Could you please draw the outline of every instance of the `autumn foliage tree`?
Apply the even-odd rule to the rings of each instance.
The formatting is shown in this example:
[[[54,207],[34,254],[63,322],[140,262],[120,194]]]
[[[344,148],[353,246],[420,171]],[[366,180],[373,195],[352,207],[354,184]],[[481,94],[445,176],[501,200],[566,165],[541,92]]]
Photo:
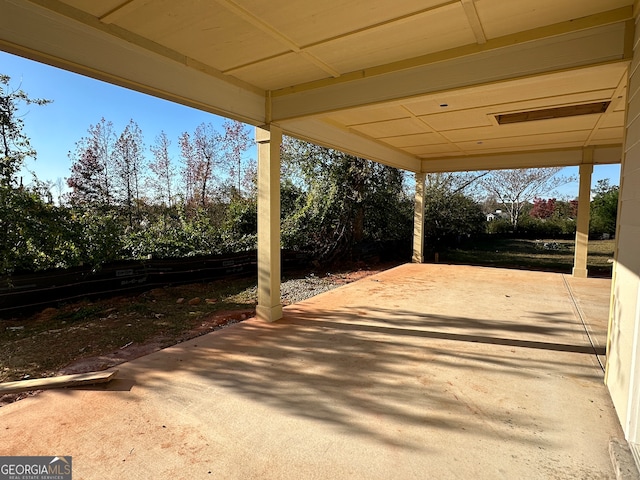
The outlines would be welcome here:
[[[543,219],[547,219],[553,216],[556,210],[556,199],[552,198],[547,200],[540,198],[535,197],[533,201],[533,205],[529,215],[535,218]]]

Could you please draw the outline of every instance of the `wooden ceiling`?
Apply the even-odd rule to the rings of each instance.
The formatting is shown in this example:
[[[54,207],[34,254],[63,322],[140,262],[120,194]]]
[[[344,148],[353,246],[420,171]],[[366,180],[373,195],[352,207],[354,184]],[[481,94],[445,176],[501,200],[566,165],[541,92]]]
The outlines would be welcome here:
[[[634,38],[633,0],[208,0],[0,0],[0,49],[257,125],[279,124],[285,133],[414,171],[456,170],[472,168],[581,163],[584,149],[593,148],[595,163],[619,162],[624,131],[626,82]],[[499,125],[497,115],[580,105],[595,102],[610,102],[604,112]]]

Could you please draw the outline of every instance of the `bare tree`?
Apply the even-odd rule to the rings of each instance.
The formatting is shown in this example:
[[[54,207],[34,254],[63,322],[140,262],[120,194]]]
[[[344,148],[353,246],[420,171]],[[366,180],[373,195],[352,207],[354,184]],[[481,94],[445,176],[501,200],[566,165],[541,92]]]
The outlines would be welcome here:
[[[54,187],[56,193],[57,201],[58,206],[61,206],[63,202],[64,182],[63,178],[61,177],[57,177],[57,178],[54,184],[53,185],[53,189]]]
[[[252,140],[249,132],[244,124],[240,122],[231,120],[226,120],[223,124],[224,132],[224,136],[221,138],[225,161],[229,167],[229,173],[236,181],[237,195],[242,196],[242,154],[249,149],[252,143]]]
[[[185,132],[180,136],[180,144],[183,167],[182,174],[186,189],[186,202],[205,206],[210,199],[215,179],[213,174],[214,168],[220,164],[220,155],[219,150],[222,140],[222,136],[214,130],[212,125],[203,123],[197,127],[192,136]]]
[[[174,198],[175,170],[172,164],[169,152],[169,148],[171,143],[165,132],[161,130],[161,133],[157,136],[155,145],[151,146],[151,150],[154,156],[154,160],[150,162],[148,166],[153,175],[148,177],[148,183],[157,200],[158,200],[166,206],[172,207]]]
[[[477,197],[481,188],[481,184],[480,180],[488,174],[488,171],[471,171],[469,172],[454,172],[432,173],[427,174],[425,180],[425,187],[429,190],[443,190],[451,194],[463,193],[470,197]]]
[[[72,162],[71,175],[67,180],[67,184],[72,190],[70,194],[71,201],[75,203],[86,203],[99,204],[108,206],[112,204],[114,194],[113,189],[112,152],[115,139],[112,122],[107,122],[103,117],[98,124],[89,126],[88,136],[83,138],[76,143],[76,148],[74,152],[69,152],[69,156]]]
[[[128,216],[130,226],[133,226],[133,215],[138,211],[141,194],[140,187],[142,183],[142,177],[143,153],[144,147],[143,142],[142,133],[138,125],[131,119],[128,125],[127,125],[115,144],[113,154],[117,190],[120,203],[124,205]]]
[[[526,203],[531,202],[535,198],[548,194],[560,186],[573,182],[576,178],[558,175],[564,167],[548,167],[546,168],[534,168],[510,170],[496,170],[482,178],[481,183],[487,194],[495,196],[509,214],[511,224],[516,231],[522,210]]]

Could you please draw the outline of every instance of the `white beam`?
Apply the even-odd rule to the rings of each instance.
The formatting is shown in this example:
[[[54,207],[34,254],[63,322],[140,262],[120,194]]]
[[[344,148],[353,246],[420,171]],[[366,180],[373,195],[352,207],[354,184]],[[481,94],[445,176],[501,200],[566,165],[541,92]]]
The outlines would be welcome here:
[[[415,172],[420,171],[421,165],[420,160],[413,156],[373,141],[354,132],[339,127],[319,119],[306,119],[301,121],[284,122],[280,124],[286,135],[327,147],[342,151],[346,153],[394,167]]]
[[[608,62],[627,61],[628,29],[633,26],[623,19],[615,23],[529,40],[526,32],[508,39],[489,40],[484,44],[426,56],[421,62],[411,61],[346,75],[338,79],[328,80],[272,92],[272,105],[273,121],[279,121],[331,112],[353,107],[399,100],[487,83],[521,78],[568,69],[595,65]],[[616,18],[624,18],[621,12]]]
[[[552,150],[551,151],[543,150],[517,153],[450,157],[433,160],[422,160],[421,171],[430,173],[462,171],[510,169],[524,168],[577,166],[584,163],[583,149],[576,149]],[[603,146],[593,148],[593,164],[616,164],[621,162],[622,146]]]
[[[476,8],[474,0],[461,0],[462,4],[470,26],[476,38],[477,44],[482,44],[486,43],[487,39],[485,34],[479,17]]]
[[[120,29],[116,26],[104,24],[96,18],[54,0],[40,1],[45,7],[26,0],[0,0],[0,49],[5,51],[111,83],[254,125],[265,124],[265,93],[245,83],[230,79],[214,69],[183,55]]]

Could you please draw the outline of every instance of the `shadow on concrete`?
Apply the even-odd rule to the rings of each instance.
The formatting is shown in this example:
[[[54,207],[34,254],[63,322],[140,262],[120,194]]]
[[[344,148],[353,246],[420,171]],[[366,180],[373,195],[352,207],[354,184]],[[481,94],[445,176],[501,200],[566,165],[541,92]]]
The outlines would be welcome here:
[[[545,376],[556,377],[566,375],[597,384],[603,380],[597,371],[570,355],[558,360],[526,353],[525,349],[543,350],[550,353],[595,354],[591,346],[436,331],[437,326],[467,330],[471,327],[520,334],[525,331],[550,336],[571,330],[563,326],[512,325],[484,320],[455,317],[437,317],[415,318],[415,313],[368,307],[369,317],[389,319],[386,325],[363,323],[359,314],[339,309],[326,310],[292,306],[285,310],[285,318],[273,325],[252,320],[150,356],[143,362],[133,362],[128,371],[147,388],[172,390],[172,385],[165,384],[168,374],[197,376],[203,384],[221,387],[229,392],[278,409],[283,413],[317,421],[351,435],[362,435],[408,449],[428,450],[428,445],[380,427],[382,423],[460,432],[476,437],[493,437],[514,442],[550,447],[549,441],[543,441],[534,433],[541,428],[552,430],[558,427],[554,420],[543,412],[534,415],[526,406],[531,400],[525,390],[513,389],[512,382],[538,381]],[[495,346],[506,347],[496,351]]]

